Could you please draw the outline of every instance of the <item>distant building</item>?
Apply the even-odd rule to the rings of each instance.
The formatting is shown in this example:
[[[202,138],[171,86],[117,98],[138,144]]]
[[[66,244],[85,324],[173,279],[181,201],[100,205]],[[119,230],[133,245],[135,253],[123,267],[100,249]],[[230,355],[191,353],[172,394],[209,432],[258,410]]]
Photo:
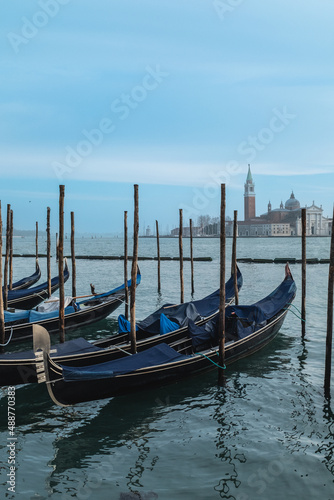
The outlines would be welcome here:
[[[258,220],[257,222],[251,220],[249,224],[247,221],[238,223],[238,236],[250,236],[252,237],[257,236],[291,236],[291,228],[290,224],[286,223],[270,223],[267,221],[262,220]]]
[[[255,201],[255,186],[249,165],[245,186],[244,195],[244,221],[238,222],[238,236],[284,236],[301,235],[301,208],[300,203],[295,197],[293,192],[283,206],[282,200],[279,208],[273,209],[270,200],[268,204],[268,211],[260,216],[256,218]],[[323,216],[323,208],[317,206],[313,203],[310,207],[306,207],[307,221],[307,236],[327,236],[331,234],[331,228],[332,220]]]
[[[152,234],[150,226],[147,226],[145,233],[146,238],[147,237],[150,237]]]
[[[203,228],[201,227],[194,227],[193,225],[192,230],[192,235],[195,237],[204,235],[203,234]],[[190,237],[190,228],[188,225],[187,227],[183,227],[182,236],[185,237]],[[179,226],[171,231],[171,236],[178,237],[179,235]]]
[[[306,207],[306,236],[331,236],[332,219],[323,216],[323,211],[322,206],[318,207],[313,202],[310,207]],[[302,233],[301,222],[301,218],[300,217],[296,222],[296,233],[299,237]]]
[[[238,221],[238,236],[245,237],[278,237],[301,236],[301,206],[293,191],[284,205],[282,200],[279,207],[273,209],[269,200],[267,212],[257,217],[256,214],[256,203],[255,186],[252,175],[250,165],[248,165],[248,171],[246,181],[244,185],[244,221]],[[331,236],[332,219],[323,216],[323,211],[322,206],[318,207],[313,201],[312,205],[306,207],[306,230],[307,236]],[[219,217],[213,218],[206,216],[201,216],[197,223],[202,225],[193,228],[193,237],[207,237],[220,235],[220,222]],[[227,215],[225,223],[226,237],[233,237],[233,222]],[[190,237],[190,227],[183,227],[183,237]],[[171,231],[171,235],[177,237],[179,234],[179,228],[176,228]]]
[[[250,168],[250,165],[248,165],[248,173],[244,187],[244,218],[245,222],[250,220],[255,219],[256,215],[255,202],[255,185],[254,185]]]
[[[208,224],[203,227],[203,236],[219,236],[220,234],[220,218],[216,218],[214,222]],[[225,224],[225,232],[227,237],[232,236],[233,236],[233,223],[230,217],[226,215]]]

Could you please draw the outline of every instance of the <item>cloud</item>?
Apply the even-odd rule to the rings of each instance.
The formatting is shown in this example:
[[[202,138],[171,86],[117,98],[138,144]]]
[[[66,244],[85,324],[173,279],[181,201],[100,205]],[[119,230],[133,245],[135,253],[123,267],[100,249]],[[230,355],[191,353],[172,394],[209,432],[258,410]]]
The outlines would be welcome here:
[[[160,64],[170,75],[156,93],[136,108],[126,122],[118,121],[116,132],[76,168],[66,172],[64,180],[75,180],[199,186],[211,181],[213,175],[223,171],[230,160],[238,162],[242,173],[247,167],[247,160],[238,153],[238,145],[267,126],[274,108],[287,106],[297,116],[292,125],[259,152],[252,167],[254,173],[266,176],[300,176],[333,173],[331,132],[333,123],[331,84],[334,76],[332,57],[333,32],[331,22],[334,9],[332,3],[306,4],[300,0],[266,4],[262,1],[242,2],[222,22],[210,2],[194,1],[175,4],[169,1],[113,2],[100,0],[99,9],[92,10],[89,1],[70,2],[15,55],[8,45],[3,52],[0,71],[2,91],[0,136],[3,143],[0,165],[3,176],[41,178],[59,182],[51,163],[64,159],[67,144],[74,149],[82,138],[82,130],[95,128],[104,116],[111,117],[110,106],[113,101],[140,83],[148,64]],[[6,7],[2,34],[20,29],[22,15],[31,20],[38,7],[23,3]],[[244,185],[241,173],[229,179],[231,188],[238,189]]]
[[[323,165],[325,164],[314,165],[296,164],[292,162],[290,163],[258,163],[252,167],[252,171],[255,174],[269,176],[311,176],[325,174],[334,174],[334,164]]]
[[[84,159],[79,166],[68,169],[61,177],[57,177],[53,164],[54,160],[62,161],[59,150],[41,148],[33,151],[27,148],[23,151],[19,152],[10,149],[4,150],[0,160],[0,167],[3,177],[24,177],[49,179],[57,183],[64,183],[68,180],[118,182],[134,182],[146,184],[161,184],[185,186],[199,186],[218,178],[236,188],[238,184],[243,185],[243,178],[247,171],[247,161],[236,154],[234,162],[237,166],[232,173],[229,165],[233,159],[232,155],[218,162],[215,157],[205,160],[205,151],[202,147],[194,148],[189,153],[188,160],[184,150],[178,156],[177,149],[170,155],[163,146],[154,148],[148,153],[145,147],[136,149],[131,153],[121,151],[119,147],[113,150],[99,151]],[[274,176],[308,176],[324,174],[334,174],[334,165],[330,163],[304,163],[293,160],[289,161],[263,162],[256,160],[252,165],[252,171],[255,175]],[[197,160],[192,159],[197,156]]]

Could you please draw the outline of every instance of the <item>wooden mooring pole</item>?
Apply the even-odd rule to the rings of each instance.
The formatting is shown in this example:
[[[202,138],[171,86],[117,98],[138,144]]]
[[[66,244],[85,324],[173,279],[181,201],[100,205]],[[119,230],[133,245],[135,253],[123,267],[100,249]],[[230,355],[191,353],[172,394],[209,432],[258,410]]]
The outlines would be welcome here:
[[[130,293],[131,297],[130,306],[130,318],[131,330],[130,334],[131,346],[131,351],[133,355],[137,352],[136,343],[136,335],[135,312],[135,304],[136,282],[137,278],[138,258],[138,244],[139,222],[139,214],[138,191],[138,186],[136,183],[134,186],[134,221],[133,244],[133,255],[132,259],[131,282],[131,289]]]
[[[184,304],[184,285],[183,266],[183,238],[182,240],[183,234],[183,213],[182,209],[179,209],[179,247],[180,269],[180,302]]]
[[[51,246],[50,225],[50,207],[47,207],[47,225],[46,229],[47,237],[47,272],[48,292],[48,296],[50,299],[51,295]],[[36,262],[36,268],[37,266],[37,260]]]
[[[36,220],[36,236],[35,240],[36,252],[36,262],[38,258],[38,223]]]
[[[333,322],[333,298],[334,276],[334,209],[333,211],[333,216],[331,234],[330,261],[329,269],[328,288],[327,322],[326,348],[325,369],[325,376],[324,380],[325,398],[330,399],[331,366],[332,361],[332,344]]]
[[[125,316],[126,320],[128,320],[129,312],[129,299],[128,278],[128,273],[127,269],[128,265],[128,234],[127,211],[124,211],[124,273],[125,295]]]
[[[9,246],[10,244],[9,251],[9,290],[12,290],[13,276],[13,211],[11,208],[10,213],[10,239]]]
[[[7,310],[8,306],[8,270],[9,258],[9,254],[10,226],[10,204],[8,204],[7,207],[6,231],[6,252],[5,257],[4,278],[4,299],[3,297],[4,305],[4,310]]]
[[[1,345],[0,348],[0,352],[3,353],[4,352],[5,336],[4,310],[3,295],[2,291],[1,289],[0,298],[0,336],[1,340],[0,341]],[[1,200],[0,202],[0,285],[2,286],[3,273],[2,270],[2,225],[1,204]]]
[[[57,263],[59,259],[59,242],[58,233],[56,233],[56,259]]]
[[[190,238],[190,252],[191,272],[191,295],[194,295],[194,269],[193,250],[193,228],[192,219],[189,220]]]
[[[74,212],[71,212],[71,252],[72,272],[72,297],[76,297],[77,293],[76,292],[76,270],[75,249],[75,227],[74,216]]]
[[[156,230],[157,248],[157,265],[158,289],[158,293],[161,293],[161,283],[160,264],[160,253],[159,234],[159,227],[157,219],[156,222]]]
[[[64,236],[64,206],[65,186],[60,184],[59,189],[59,248],[58,246],[59,254],[58,266],[59,272],[59,335],[60,343],[63,343],[65,340],[65,326],[64,303],[64,279],[63,264],[64,258],[63,254]]]
[[[226,382],[224,370],[225,368],[225,297],[225,270],[226,248],[225,214],[226,206],[226,197],[225,184],[221,184],[221,198],[220,221],[220,293],[219,316],[219,358],[218,381],[218,385],[224,386]]]
[[[302,208],[301,212],[302,224],[302,293],[301,314],[301,318],[302,338],[306,337],[305,336],[306,328],[306,209]]]
[[[237,220],[238,212],[236,209],[234,212],[233,234],[232,254],[232,258],[231,273],[233,275],[234,281],[234,287],[235,305],[238,305],[239,301],[238,296],[238,289],[237,268],[237,231],[238,233]]]

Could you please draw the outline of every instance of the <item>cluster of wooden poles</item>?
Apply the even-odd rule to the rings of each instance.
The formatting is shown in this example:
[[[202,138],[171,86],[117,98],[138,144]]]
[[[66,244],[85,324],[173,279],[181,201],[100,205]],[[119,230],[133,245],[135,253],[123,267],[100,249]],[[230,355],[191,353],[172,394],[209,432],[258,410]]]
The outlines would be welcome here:
[[[12,290],[13,274],[13,211],[10,204],[7,205],[6,237],[4,273],[2,270],[2,253],[3,249],[2,238],[2,234],[3,226],[2,221],[1,200],[0,203],[0,287],[4,279],[4,283],[3,292],[0,293],[0,333],[1,343],[4,344],[5,336],[5,331],[4,312],[8,307],[8,290]]]
[[[6,235],[6,247],[5,260],[4,273],[5,291],[3,299],[4,308],[7,309],[8,291],[12,289],[13,271],[13,212],[10,205],[7,205],[7,212]],[[1,202],[0,204],[0,220],[1,218]],[[1,255],[2,253],[2,240],[1,242]],[[2,234],[2,226],[1,228],[1,236]],[[2,285],[2,278],[1,283]]]
[[[4,272],[2,274],[2,224],[1,201],[0,202],[0,283],[4,280],[3,293],[0,294],[0,331],[1,345],[3,346],[5,339],[5,333],[4,312],[8,307],[8,290],[12,290],[13,260],[13,212],[9,203],[7,206],[6,245]],[[64,342],[65,338],[64,305],[65,300],[64,291],[64,277],[63,268],[64,260],[63,253],[64,231],[64,206],[65,186],[61,185],[59,187],[59,241],[57,233],[57,252],[59,276],[59,326],[60,342]],[[47,243],[47,271],[48,297],[51,297],[51,246],[50,223],[50,217],[51,209],[47,206],[47,221],[46,225]],[[71,211],[71,246],[72,268],[72,295],[75,299],[76,297],[76,279],[76,269],[74,245],[74,213]],[[38,261],[38,222],[36,222],[36,266]]]
[[[128,320],[130,299],[130,337],[132,353],[136,353],[135,297],[138,259],[139,217],[139,200],[138,185],[134,184],[134,212],[133,245],[130,294],[127,286],[128,280],[128,230],[127,211],[124,212],[124,273],[125,295],[125,316]],[[219,362],[218,381],[221,386],[225,384],[224,370],[225,364],[225,304],[226,232],[225,227],[226,193],[225,184],[221,184],[220,220],[220,285],[219,330],[220,334],[219,347]],[[326,398],[330,398],[333,319],[334,259],[334,209],[331,236],[330,259],[328,285],[327,326],[325,371],[324,386]],[[64,208],[65,186],[59,185],[59,239],[57,243],[57,251],[59,275],[59,327],[60,343],[65,341],[64,284],[63,264],[64,260]],[[7,204],[6,251],[4,271],[4,293],[0,293],[0,336],[4,341],[5,335],[4,309],[7,309],[7,295],[12,286],[13,228],[13,212]],[[306,331],[306,209],[301,209],[302,225],[302,295],[301,312],[302,338],[304,339]],[[182,209],[179,209],[179,251],[180,273],[180,302],[184,303],[183,252],[183,216]],[[232,257],[231,271],[234,278],[235,301],[238,305],[236,242],[237,238],[237,211],[234,211]],[[72,296],[76,299],[76,270],[74,240],[74,213],[71,211],[71,248],[72,270]],[[50,208],[47,207],[47,269],[49,298],[51,295],[51,263]],[[191,294],[194,295],[193,239],[192,234],[192,219],[190,219]],[[158,294],[161,290],[159,228],[158,221],[156,221],[157,253],[158,269]],[[2,227],[1,204],[0,200],[0,283],[2,283],[3,276],[2,267]],[[36,221],[36,263],[38,258],[38,225]]]
[[[219,385],[225,385],[224,369],[225,365],[225,300],[226,236],[225,220],[226,204],[226,191],[225,184],[221,184],[220,222],[220,291],[219,324],[220,339],[219,344],[219,360],[218,381]],[[328,287],[328,303],[325,370],[324,388],[326,398],[330,398],[331,361],[332,345],[333,315],[334,260],[334,209],[331,236],[331,242]],[[302,291],[301,320],[302,338],[305,339],[306,327],[306,267],[307,263],[306,254],[306,211],[304,207],[301,211],[302,225]],[[237,211],[234,211],[231,272],[234,277],[235,303],[238,304],[237,267],[236,249],[237,235]],[[134,241],[134,245],[131,280],[133,284],[135,277],[133,273],[137,268],[138,250],[138,185],[135,185]],[[182,209],[179,209],[179,251],[180,273],[180,303],[184,302],[183,252],[183,216]],[[132,352],[136,353],[135,314],[135,286],[131,293],[130,301],[131,315],[130,321],[131,325],[131,340]],[[194,294],[193,250],[192,229],[192,222],[190,218],[190,249],[191,271],[191,293]],[[160,294],[161,288],[160,265],[159,230],[158,222],[156,221],[157,250],[158,264],[158,291]],[[125,276],[126,278],[127,246],[127,212],[125,212],[124,223],[124,256]]]

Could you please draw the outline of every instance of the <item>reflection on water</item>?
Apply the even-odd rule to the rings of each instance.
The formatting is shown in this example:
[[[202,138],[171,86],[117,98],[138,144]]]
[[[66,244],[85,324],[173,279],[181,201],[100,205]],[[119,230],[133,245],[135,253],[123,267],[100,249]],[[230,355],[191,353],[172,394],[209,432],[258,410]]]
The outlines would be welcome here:
[[[41,431],[54,434],[53,445],[54,449],[53,456],[49,463],[50,475],[48,482],[51,489],[58,491],[59,485],[68,481],[68,475],[71,471],[81,469],[86,479],[79,482],[87,489],[93,480],[88,471],[95,461],[92,457],[99,457],[100,469],[104,474],[108,471],[116,486],[121,484],[120,477],[120,469],[128,491],[135,492],[145,487],[143,477],[149,473],[153,473],[165,448],[156,445],[161,436],[166,434],[168,442],[173,440],[175,432],[182,428],[182,442],[191,444],[193,431],[200,428],[209,418],[213,432],[211,437],[216,444],[215,458],[224,463],[224,476],[212,488],[222,497],[242,484],[238,478],[238,468],[246,462],[246,455],[239,447],[237,441],[247,428],[247,418],[244,412],[234,410],[234,401],[248,401],[248,384],[245,384],[245,378],[262,377],[272,377],[274,373],[280,369],[280,361],[291,344],[291,338],[283,336],[278,343],[272,343],[263,355],[258,356],[257,361],[250,359],[243,363],[243,376],[235,366],[229,367],[228,385],[226,391],[216,387],[216,371],[189,379],[181,384],[174,384],[127,397],[121,397],[99,402],[94,402],[63,409],[53,406],[42,392],[43,387],[35,386],[40,393],[21,423],[21,432],[29,434]],[[31,387],[20,388],[21,404],[25,407]],[[69,490],[74,491],[78,487],[78,483],[74,483]],[[170,421],[170,426],[166,425],[166,421]],[[163,436],[162,443],[167,439]]]
[[[231,415],[229,411],[229,397],[245,397],[246,394],[245,387],[240,384],[239,376],[232,379],[233,385],[229,384],[229,395],[227,395],[227,391],[223,389],[217,390],[215,397],[215,401],[217,405],[214,412],[213,417],[218,424],[217,432],[216,445],[218,452],[216,456],[223,464],[224,477],[219,480],[218,484],[214,486],[214,490],[219,493],[221,498],[230,498],[235,500],[235,496],[231,495],[231,491],[237,489],[241,483],[238,477],[238,465],[246,463],[246,458],[244,453],[240,452],[237,445],[237,437],[242,430],[243,426],[243,419],[244,415],[238,415],[231,421]]]
[[[65,409],[53,406],[43,385],[19,387],[16,392],[16,419],[18,482],[18,498],[49,498],[63,500],[78,498],[106,500],[135,499],[183,500],[223,498],[241,500],[296,498],[329,500],[333,498],[334,456],[333,414],[330,404],[323,399],[327,273],[326,266],[309,266],[308,271],[306,340],[301,341],[300,321],[289,313],[277,339],[256,355],[227,367],[227,389],[218,388],[216,370],[180,382],[127,396],[84,404]],[[162,294],[156,294],[156,263],[143,260],[141,268],[143,278],[137,294],[137,317],[142,318],[164,303],[179,301],[178,262],[162,262]],[[243,265],[244,285],[239,300],[249,304],[269,293],[282,278],[284,265]],[[217,262],[219,241],[194,241],[195,255],[212,255],[216,260],[211,263],[195,262],[195,297],[200,298],[220,286]],[[119,283],[123,270],[121,261],[91,262],[89,266],[79,260],[77,270],[80,293],[85,294],[85,285],[98,280],[98,289],[105,290]],[[275,257],[298,256],[299,240],[286,241],[239,241],[239,255],[254,257],[267,253]],[[92,328],[83,329],[79,334],[90,339],[117,329],[117,315],[125,310],[121,307],[114,315]],[[309,243],[308,257],[326,257],[327,241]],[[6,471],[6,418],[0,421],[2,471]],[[185,262],[185,299],[190,299],[190,266]],[[298,286],[296,305],[300,304],[300,266],[294,265],[292,269]],[[0,390],[0,415],[7,415],[6,390]],[[164,254],[177,255],[177,242],[164,244]],[[102,247],[85,250],[92,254],[106,251]],[[6,477],[1,475],[0,488],[6,489]],[[142,254],[148,253],[151,242],[147,242]],[[108,248],[108,253],[116,253],[116,247]],[[22,266],[27,266],[27,260],[19,259]],[[92,240],[94,245],[103,245],[97,240]]]
[[[164,299],[162,294],[158,292],[157,294],[157,298],[155,306],[155,309],[158,309],[163,306],[164,303]]]
[[[328,433],[323,437],[321,443],[315,453],[321,454],[323,462],[330,473],[334,476],[334,414],[332,410],[329,402],[326,402],[323,407],[323,416],[327,428],[328,425]]]

